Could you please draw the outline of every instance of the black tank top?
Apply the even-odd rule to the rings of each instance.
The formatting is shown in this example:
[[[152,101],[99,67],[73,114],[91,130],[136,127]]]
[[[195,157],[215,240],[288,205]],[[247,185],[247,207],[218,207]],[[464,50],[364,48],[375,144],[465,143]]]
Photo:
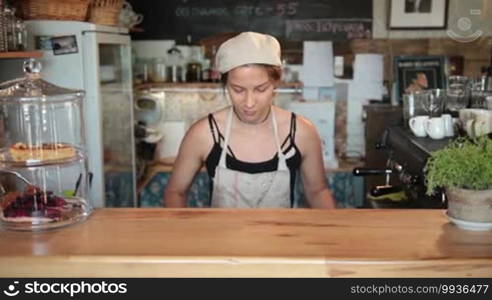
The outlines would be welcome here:
[[[295,143],[296,121],[296,116],[293,112],[291,115],[290,132],[281,145],[281,148],[286,156],[286,163],[290,173],[290,193],[291,207],[293,206],[294,200],[294,189],[297,172],[300,168],[301,158],[300,152]],[[278,163],[278,153],[270,160],[262,162],[245,162],[237,159],[234,154],[231,148],[228,145],[228,152],[226,156],[226,165],[228,169],[252,174],[266,172],[276,171]],[[222,145],[224,141],[224,137],[220,131],[216,121],[212,114],[209,114],[208,117],[210,129],[214,140],[213,146],[205,162],[207,172],[210,178],[210,195],[212,195],[213,187],[213,179],[215,175],[215,170],[219,162],[222,151]],[[286,146],[288,141],[290,143]]]

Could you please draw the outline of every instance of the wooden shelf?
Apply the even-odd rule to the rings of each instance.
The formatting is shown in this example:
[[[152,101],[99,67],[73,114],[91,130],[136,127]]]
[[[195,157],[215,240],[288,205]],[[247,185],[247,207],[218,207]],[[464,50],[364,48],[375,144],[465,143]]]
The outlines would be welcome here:
[[[43,56],[43,52],[41,51],[16,51],[14,52],[0,52],[0,59],[6,59],[25,58],[39,58]]]
[[[133,27],[134,28],[130,28],[129,31],[131,33],[140,33],[144,32],[144,29],[143,28]]]

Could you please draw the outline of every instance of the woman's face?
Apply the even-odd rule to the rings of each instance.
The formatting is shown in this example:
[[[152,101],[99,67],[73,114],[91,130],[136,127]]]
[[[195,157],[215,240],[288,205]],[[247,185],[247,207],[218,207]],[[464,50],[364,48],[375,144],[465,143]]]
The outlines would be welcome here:
[[[267,116],[273,101],[276,82],[270,78],[267,71],[263,66],[252,65],[238,67],[229,71],[226,86],[236,113],[240,120],[246,123],[255,124],[262,122]]]

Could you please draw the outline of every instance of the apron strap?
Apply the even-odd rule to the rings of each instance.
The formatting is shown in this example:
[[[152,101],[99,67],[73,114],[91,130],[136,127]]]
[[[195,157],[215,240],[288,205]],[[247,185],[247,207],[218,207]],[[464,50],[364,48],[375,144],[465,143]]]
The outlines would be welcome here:
[[[219,166],[223,168],[226,168],[226,157],[228,146],[230,133],[232,125],[232,121],[233,107],[231,106],[228,116],[226,126],[224,142],[222,149],[220,158],[219,162]]]
[[[286,160],[285,155],[284,155],[280,146],[280,142],[278,136],[278,128],[277,124],[274,109],[272,105],[271,109],[273,126],[274,135],[277,148],[278,156],[278,164],[277,169],[280,170],[287,170]]]

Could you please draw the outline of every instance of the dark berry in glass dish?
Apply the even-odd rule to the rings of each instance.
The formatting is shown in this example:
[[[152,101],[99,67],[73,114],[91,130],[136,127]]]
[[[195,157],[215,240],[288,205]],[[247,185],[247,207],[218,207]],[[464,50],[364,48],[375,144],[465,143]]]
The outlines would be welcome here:
[[[3,207],[3,217],[8,220],[31,221],[55,221],[61,218],[63,209],[67,204],[66,200],[56,195],[51,191],[43,191],[38,187],[32,186],[28,186],[22,194],[18,192],[11,192],[4,196]]]

